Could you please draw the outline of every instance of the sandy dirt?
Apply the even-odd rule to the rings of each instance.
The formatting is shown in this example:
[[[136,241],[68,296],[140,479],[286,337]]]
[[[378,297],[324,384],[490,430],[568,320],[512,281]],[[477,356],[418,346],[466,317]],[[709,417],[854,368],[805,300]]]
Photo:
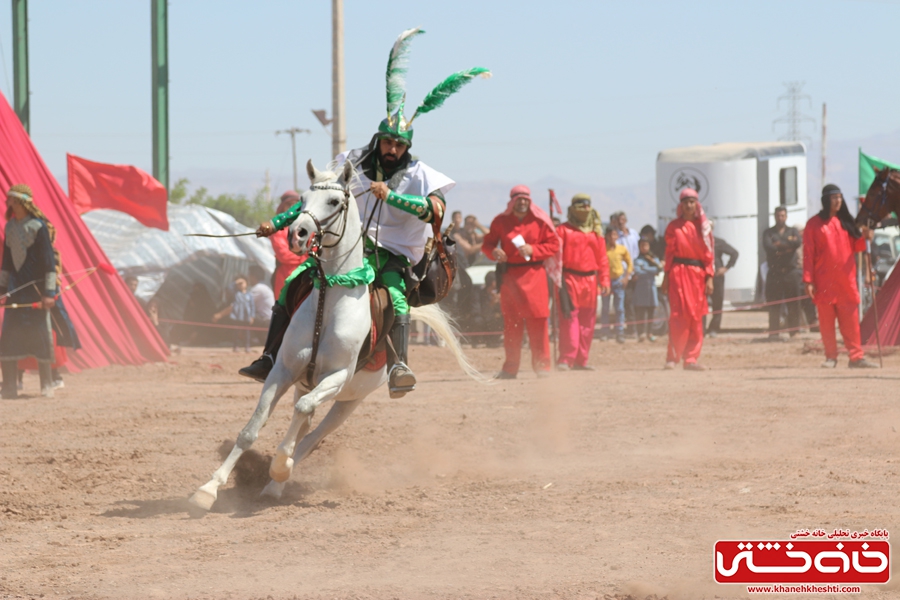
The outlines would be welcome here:
[[[36,398],[37,376],[26,375],[25,398],[0,403],[0,598],[354,599],[373,598],[744,598],[747,588],[713,583],[713,544],[717,539],[758,538],[783,539],[798,528],[899,529],[900,354],[885,357],[884,371],[849,371],[843,355],[838,370],[819,370],[822,355],[803,351],[817,337],[809,333],[782,344],[757,343],[760,336],[734,334],[707,341],[702,360],[713,369],[705,373],[663,370],[665,343],[594,343],[591,372],[558,373],[544,381],[525,371],[519,379],[487,387],[464,378],[441,348],[413,347],[412,363],[420,377],[420,389],[402,400],[390,400],[385,389],[373,394],[294,474],[280,502],[257,499],[261,484],[248,475],[240,487],[229,481],[213,510],[202,519],[189,516],[187,499],[219,464],[219,445],[235,438],[255,407],[259,386],[235,375],[248,356],[221,349],[188,349],[165,364],[97,370],[69,376],[54,399]],[[270,456],[286,430],[292,408],[289,396],[279,405],[254,448]],[[478,348],[467,352],[485,372],[496,372],[502,361],[502,350]],[[864,598],[900,598],[900,585],[864,586]]]

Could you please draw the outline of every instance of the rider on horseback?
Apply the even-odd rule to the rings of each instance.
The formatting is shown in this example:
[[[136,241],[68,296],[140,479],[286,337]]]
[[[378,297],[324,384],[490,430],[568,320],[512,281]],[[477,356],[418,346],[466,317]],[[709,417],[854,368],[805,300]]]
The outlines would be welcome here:
[[[409,155],[413,133],[411,124],[416,117],[440,106],[446,98],[477,75],[489,76],[487,69],[472,69],[452,75],[427,96],[409,122],[403,116],[404,100],[403,79],[405,57],[410,39],[423,31],[417,29],[404,31],[394,45],[388,64],[387,115],[368,145],[339,155],[336,159],[336,168],[349,160],[356,169],[358,181],[351,186],[364,224],[366,256],[376,273],[376,281],[388,290],[392,301],[395,317],[390,336],[397,358],[389,373],[390,397],[401,397],[415,388],[416,379],[408,364],[408,346],[410,323],[405,270],[422,259],[430,230],[429,224],[442,218],[445,208],[444,195],[456,182]],[[290,318],[285,304],[286,292],[296,272],[289,277],[273,313],[269,333],[263,355],[252,364],[240,370],[240,374],[264,382],[272,367]],[[267,236],[291,224],[303,210],[299,202],[287,211],[276,216],[257,230],[257,236]]]

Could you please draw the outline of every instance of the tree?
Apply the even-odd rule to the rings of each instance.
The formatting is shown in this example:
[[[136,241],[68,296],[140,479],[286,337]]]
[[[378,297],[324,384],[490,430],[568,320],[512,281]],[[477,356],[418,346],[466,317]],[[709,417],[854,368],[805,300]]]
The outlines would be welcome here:
[[[217,196],[211,195],[205,187],[200,187],[189,196],[188,187],[190,183],[188,179],[182,178],[177,181],[169,195],[169,201],[174,204],[197,204],[221,211],[232,216],[240,223],[251,228],[256,228],[259,224],[267,221],[272,217],[273,209],[270,203],[266,201],[266,188],[258,190],[250,200],[244,194],[228,194],[224,193]]]

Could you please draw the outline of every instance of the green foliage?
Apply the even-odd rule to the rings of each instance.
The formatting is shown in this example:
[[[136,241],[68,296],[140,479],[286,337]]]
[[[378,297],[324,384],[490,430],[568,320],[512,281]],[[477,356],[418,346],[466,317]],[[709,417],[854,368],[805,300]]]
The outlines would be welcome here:
[[[169,195],[169,201],[175,204],[197,204],[221,211],[234,217],[239,223],[255,229],[259,224],[270,220],[274,213],[274,209],[271,202],[266,201],[266,188],[258,190],[251,199],[242,194],[221,194],[217,196],[211,195],[205,187],[200,187],[189,195],[188,187],[190,183],[188,179],[181,178],[176,182]]]

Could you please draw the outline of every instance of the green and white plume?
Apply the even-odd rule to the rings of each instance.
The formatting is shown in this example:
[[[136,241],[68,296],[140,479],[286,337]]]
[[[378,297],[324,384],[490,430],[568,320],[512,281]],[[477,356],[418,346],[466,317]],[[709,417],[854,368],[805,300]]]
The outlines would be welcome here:
[[[477,67],[452,74],[432,90],[418,107],[412,118],[406,121],[403,114],[406,93],[405,88],[405,79],[411,42],[414,37],[425,32],[418,27],[402,32],[392,47],[387,66],[386,81],[387,118],[382,121],[377,130],[386,137],[392,137],[410,145],[412,141],[412,122],[418,115],[428,113],[442,106],[447,99],[476,77],[488,78],[492,75],[488,69]]]
[[[416,110],[412,118],[410,118],[407,124],[409,127],[418,115],[430,112],[442,106],[447,99],[476,77],[490,78],[492,74],[488,69],[480,67],[476,67],[466,70],[457,72],[448,77],[430,92]]]
[[[388,118],[396,112],[403,100],[406,85],[405,78],[407,71],[409,52],[412,39],[418,35],[425,33],[421,28],[413,28],[402,32],[393,45],[387,65],[386,77],[387,114]]]

